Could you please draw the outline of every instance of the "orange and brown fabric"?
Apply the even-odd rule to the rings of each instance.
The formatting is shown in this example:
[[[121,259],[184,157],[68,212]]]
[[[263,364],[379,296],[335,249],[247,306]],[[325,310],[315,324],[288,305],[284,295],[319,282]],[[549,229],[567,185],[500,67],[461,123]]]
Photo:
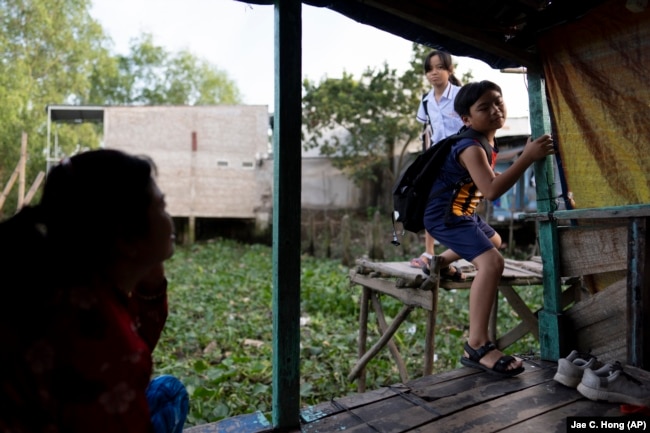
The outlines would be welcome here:
[[[568,189],[573,194],[576,208],[585,208],[650,203],[650,6],[639,12],[633,12],[626,8],[626,1],[613,0],[603,4],[575,22],[552,29],[540,39],[540,48],[544,62],[544,72],[552,117],[556,127],[555,136],[558,141]]]
[[[542,53],[546,89],[550,102],[550,110],[554,125],[568,191],[572,193],[576,208],[592,208],[650,203],[650,7],[635,13],[626,8],[626,1],[611,0],[594,9],[578,21],[554,28],[541,37],[539,47]],[[626,276],[624,271],[585,276],[584,282],[592,292],[603,290]],[[580,225],[590,224],[590,221],[580,221]]]

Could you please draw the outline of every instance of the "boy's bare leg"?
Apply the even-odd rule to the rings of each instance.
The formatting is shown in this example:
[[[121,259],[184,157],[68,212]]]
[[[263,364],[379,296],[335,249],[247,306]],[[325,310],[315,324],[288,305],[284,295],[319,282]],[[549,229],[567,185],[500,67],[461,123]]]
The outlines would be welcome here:
[[[488,330],[489,319],[499,283],[504,267],[504,259],[497,249],[493,248],[480,255],[472,262],[478,270],[470,289],[469,312],[469,333],[468,344],[475,349],[483,346],[490,341]],[[503,354],[500,350],[494,350],[487,353],[479,362],[491,369]],[[517,359],[509,365],[507,369],[514,369],[520,367],[522,363],[521,359]],[[469,356],[466,352],[463,356]]]

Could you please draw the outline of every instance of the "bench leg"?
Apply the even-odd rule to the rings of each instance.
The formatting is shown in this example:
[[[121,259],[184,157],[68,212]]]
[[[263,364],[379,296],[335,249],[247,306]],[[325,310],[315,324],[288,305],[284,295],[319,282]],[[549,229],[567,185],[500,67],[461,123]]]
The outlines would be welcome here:
[[[392,356],[396,363],[402,383],[406,383],[409,379],[405,363],[395,343],[392,338],[387,344]],[[371,294],[371,300],[375,311],[380,332],[380,336],[387,332],[388,327],[378,294],[374,290]]]
[[[358,360],[366,353],[367,337],[368,311],[369,303],[369,298],[371,290],[363,285],[362,290],[362,294],[360,302],[359,329],[358,352]],[[364,368],[359,373],[358,384],[357,384],[359,392],[365,392],[366,386],[366,373]]]
[[[415,307],[409,305],[405,305],[396,316],[386,331],[380,338],[357,362],[348,376],[348,380],[352,381],[358,377],[360,373],[371,359],[384,347],[393,336],[403,322]]]
[[[432,287],[431,308],[429,312],[428,312],[426,324],[425,348],[424,353],[424,366],[423,373],[425,376],[433,373],[433,363],[435,351],[435,325],[437,313],[438,285],[436,284]]]

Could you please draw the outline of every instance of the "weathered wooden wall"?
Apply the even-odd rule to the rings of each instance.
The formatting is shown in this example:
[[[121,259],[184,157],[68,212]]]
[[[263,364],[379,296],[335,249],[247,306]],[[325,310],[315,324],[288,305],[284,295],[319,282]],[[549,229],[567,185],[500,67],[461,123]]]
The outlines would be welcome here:
[[[626,317],[627,308],[626,271],[628,263],[627,236],[627,219],[605,220],[572,227],[560,227],[558,231],[561,274],[564,277],[580,277],[582,286],[592,293],[576,301],[564,314],[572,334],[565,336],[571,343],[571,348],[586,352],[590,351],[604,361],[611,362],[618,360],[625,364],[627,358]]]
[[[104,146],[150,156],[158,167],[158,182],[166,197],[170,214],[177,217],[254,218],[261,212],[269,212],[272,205],[272,160],[267,158],[269,150],[269,115],[267,106],[221,105],[217,106],[173,106],[107,107],[105,112],[104,135]]]

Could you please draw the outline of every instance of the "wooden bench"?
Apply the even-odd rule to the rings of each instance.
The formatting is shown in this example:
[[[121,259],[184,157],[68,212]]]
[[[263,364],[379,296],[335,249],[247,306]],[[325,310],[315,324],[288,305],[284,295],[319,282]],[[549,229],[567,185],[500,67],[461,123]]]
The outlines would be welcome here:
[[[426,326],[426,334],[424,356],[424,376],[433,373],[433,366],[435,325],[437,310],[438,289],[468,289],[476,272],[472,264],[463,260],[454,263],[469,277],[466,281],[460,282],[440,280],[436,265],[430,277],[425,276],[420,269],[410,267],[408,262],[375,262],[359,259],[356,268],[349,272],[352,286],[362,286],[359,320],[358,360],[348,376],[349,381],[357,379],[359,392],[365,392],[365,366],[387,345],[396,363],[402,382],[408,381],[405,364],[392,338],[395,333],[414,308],[422,308],[428,311]],[[518,261],[506,259],[505,268],[498,289],[521,319],[519,324],[498,339],[496,335],[496,313],[498,295],[493,306],[489,329],[491,338],[501,350],[507,347],[530,332],[538,339],[538,319],[512,287],[517,285],[542,285],[542,265],[540,260]],[[390,324],[386,322],[379,294],[386,294],[402,302],[404,306]],[[366,351],[369,305],[373,306],[378,322],[381,335],[379,339],[370,349]]]

